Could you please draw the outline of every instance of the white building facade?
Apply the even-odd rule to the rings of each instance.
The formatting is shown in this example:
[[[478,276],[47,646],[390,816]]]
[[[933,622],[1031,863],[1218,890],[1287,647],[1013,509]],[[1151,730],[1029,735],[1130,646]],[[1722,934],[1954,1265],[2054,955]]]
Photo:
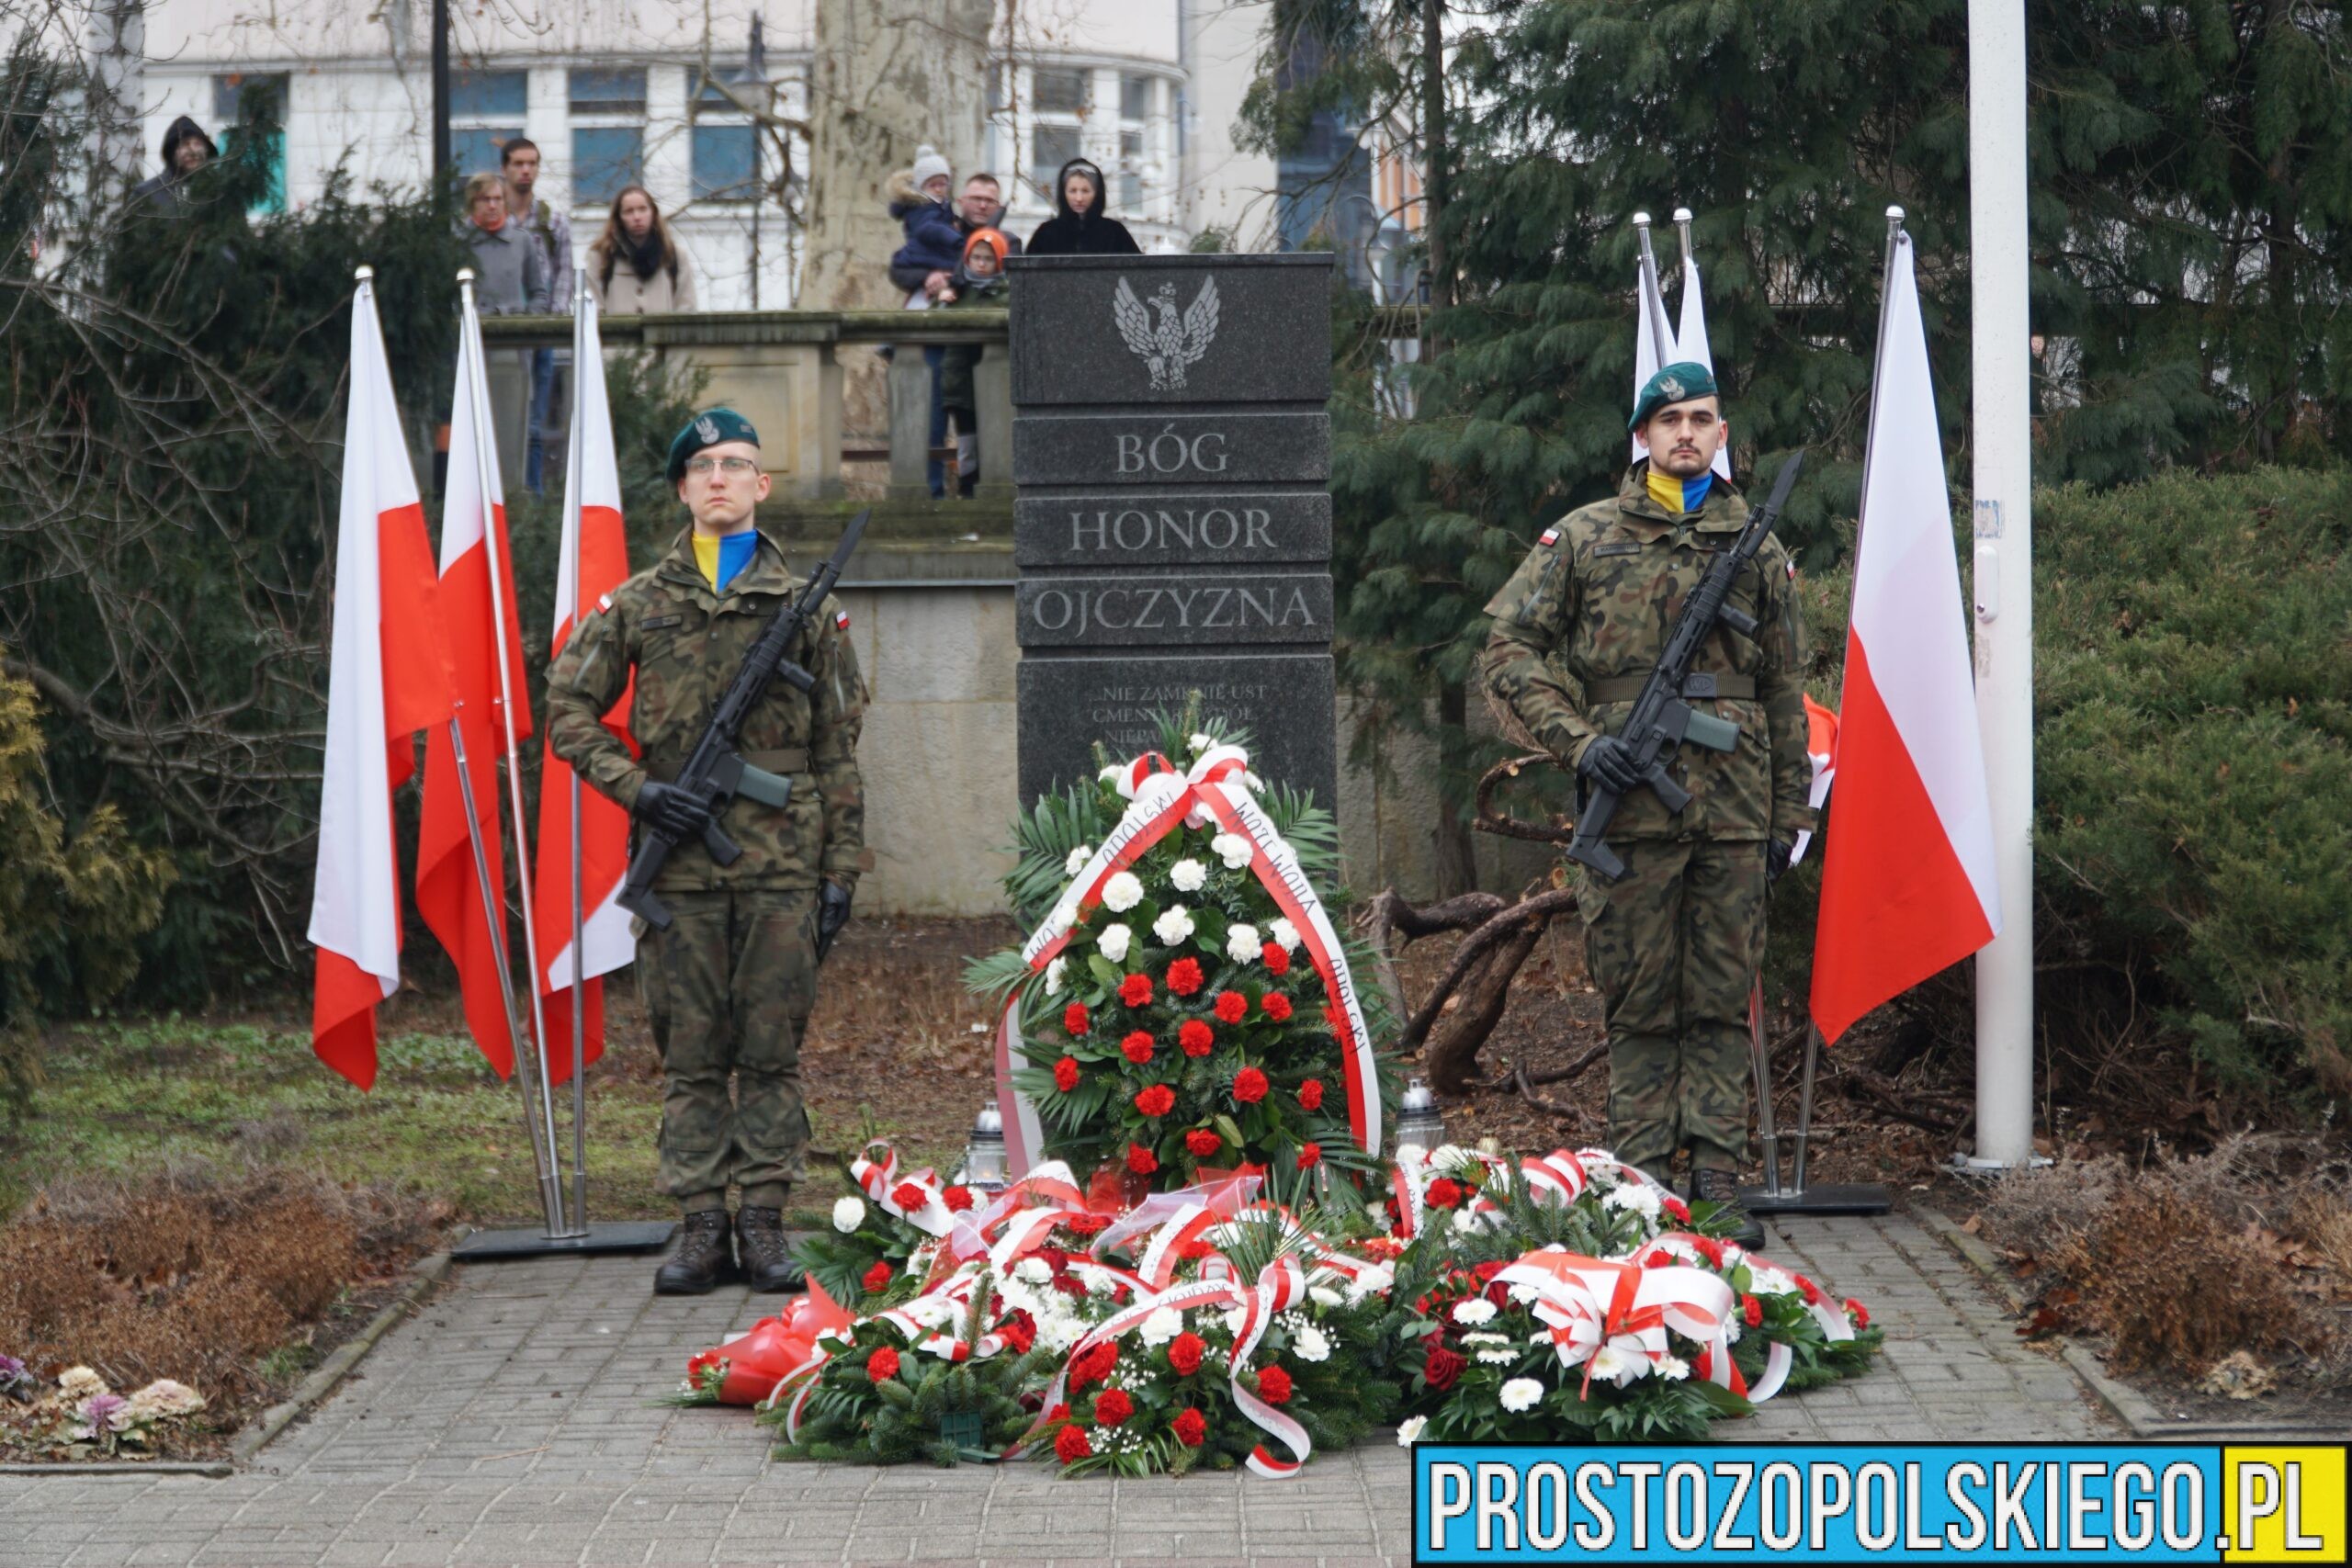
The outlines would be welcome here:
[[[451,123],[454,164],[461,175],[496,166],[499,147],[521,134],[542,150],[539,197],[565,209],[581,248],[601,232],[615,196],[627,184],[647,186],[694,257],[705,310],[789,306],[798,266],[795,228],[774,192],[774,155],[731,96],[762,96],[772,84],[778,112],[803,117],[815,22],[808,0],[496,0],[453,6]],[[1274,161],[1238,148],[1232,130],[1256,63],[1268,8],[1262,0],[1020,0],[999,12],[983,165],[1005,183],[1010,230],[1023,236],[1051,213],[1052,175],[1068,157],[1086,155],[1107,172],[1112,207],[1147,251],[1182,251],[1212,228],[1234,249],[1272,244]],[[384,0],[373,8],[333,0],[148,0],[141,92],[146,171],[157,166],[164,129],[186,114],[218,138],[265,102],[279,126],[279,199],[291,208],[316,199],[339,172],[356,190],[419,188],[431,169],[430,0]],[[795,176],[805,168],[805,149],[793,148]]]

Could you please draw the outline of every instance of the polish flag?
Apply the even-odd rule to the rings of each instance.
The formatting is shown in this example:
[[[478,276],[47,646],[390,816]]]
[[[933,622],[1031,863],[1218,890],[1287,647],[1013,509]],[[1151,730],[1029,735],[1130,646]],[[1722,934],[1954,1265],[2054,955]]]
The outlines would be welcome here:
[[[508,972],[499,761],[506,745],[492,588],[491,530],[494,529],[507,670],[504,690],[515,694],[514,734],[529,734],[521,636],[515,608],[512,566],[478,323],[469,313],[461,327],[440,543],[440,594],[475,811],[493,886],[494,928],[486,919],[453,746],[445,731],[428,739],[419,848],[417,903],[425,923],[457,964],[467,1023],[480,1049],[502,1077],[513,1071],[513,1047],[502,979]]]
[[[550,660],[562,651],[582,604],[594,605],[629,575],[620,488],[594,300],[587,297],[575,360],[574,425],[570,451]],[[549,750],[543,761],[533,913],[546,959],[542,977],[549,1082],[569,1079],[572,968],[572,771]],[[601,976],[632,963],[636,951],[628,915],[615,903],[627,868],[628,819],[622,808],[583,784],[579,789],[582,908],[582,1039],[586,1062],[602,1055],[603,1010]],[[604,723],[635,751],[627,726],[632,693],[626,690]]]
[[[413,732],[441,732],[451,715],[451,679],[444,656],[436,588],[419,494],[398,417],[372,288],[364,269],[354,299],[349,394],[337,536],[328,703],[312,911],[307,935],[316,950],[312,1047],[321,1060],[363,1089],[373,1086],[377,1066],[375,1007],[398,987],[401,920],[391,795],[414,771]]]
[[[1985,945],[2000,931],[1992,828],[1951,517],[1909,236],[1899,234],[1891,269],[1871,413],[1836,762],[1839,775],[1827,829],[1810,1010],[1826,1039],[1833,1041],[1867,1011]]]
[[[1705,320],[1699,268],[1694,256],[1684,257],[1682,288],[1674,358],[1703,364],[1712,374],[1713,368]],[[1731,476],[1729,444],[1727,440],[1716,452],[1712,466],[1714,473],[1728,482]]]

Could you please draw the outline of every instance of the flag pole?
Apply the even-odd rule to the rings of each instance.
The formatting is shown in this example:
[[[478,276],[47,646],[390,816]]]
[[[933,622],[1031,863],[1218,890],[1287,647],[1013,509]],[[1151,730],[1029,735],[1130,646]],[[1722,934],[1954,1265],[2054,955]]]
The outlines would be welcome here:
[[[1675,353],[1675,335],[1669,331],[1665,318],[1660,284],[1651,241],[1651,217],[1646,211],[1633,214],[1632,221],[1636,232],[1641,271],[1645,288],[1642,307],[1650,315],[1654,338],[1661,364],[1668,363]]]
[[[583,838],[582,782],[577,769],[567,769],[570,798],[571,1022],[572,1058],[572,1220],[577,1230],[586,1229],[585,1128]],[[571,626],[576,636],[583,614],[584,551],[582,497],[584,422],[580,383],[588,369],[585,358],[585,311],[588,308],[584,263],[575,260],[573,310],[573,359],[566,508],[571,551]]]
[[[1687,269],[1691,254],[1690,231],[1693,216],[1691,209],[1685,207],[1675,209],[1673,219],[1678,233],[1682,262]]]
[[[518,1049],[516,1062],[530,1055],[549,1146],[554,1235],[571,1234],[564,1219],[558,1136],[552,1093],[539,1054],[545,1047],[545,1022],[534,915],[529,896],[532,886],[521,791],[521,773],[514,716],[514,694],[509,686],[508,639],[503,592],[505,581],[492,479],[491,443],[495,439],[470,267],[458,272],[465,346],[474,369],[467,391],[475,402],[477,478],[484,509],[484,541],[490,581],[494,654],[507,773],[507,790],[514,842],[516,871],[525,894],[521,908],[533,1029],[527,1053]]]

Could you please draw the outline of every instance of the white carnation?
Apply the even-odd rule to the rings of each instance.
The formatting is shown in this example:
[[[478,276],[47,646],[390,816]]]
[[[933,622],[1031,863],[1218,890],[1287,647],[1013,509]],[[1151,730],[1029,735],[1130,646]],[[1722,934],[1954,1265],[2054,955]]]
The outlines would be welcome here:
[[[1411,1447],[1417,1443],[1427,1426],[1429,1418],[1426,1415],[1415,1415],[1400,1424],[1397,1433],[1397,1442],[1399,1447]]]
[[[1104,928],[1097,938],[1097,949],[1105,959],[1114,963],[1124,962],[1128,953],[1133,934],[1131,929],[1124,923],[1114,923]]]
[[[1143,1321],[1137,1330],[1142,1344],[1148,1348],[1156,1348],[1170,1341],[1182,1331],[1182,1316],[1174,1307],[1162,1306],[1150,1313]]]
[[[1207,868],[1198,860],[1188,857],[1175,863],[1170,870],[1170,881],[1178,891],[1189,894],[1199,891],[1206,883]]]
[[[1071,851],[1065,863],[1066,874],[1075,876],[1082,871],[1091,858],[1093,852],[1090,846],[1080,844]]]
[[[1262,943],[1256,927],[1247,924],[1234,924],[1228,928],[1226,949],[1227,956],[1236,964],[1246,964],[1259,961]]]
[[[1426,1152],[1420,1145],[1410,1143],[1404,1143],[1397,1145],[1395,1151],[1395,1158],[1397,1165],[1410,1170],[1425,1163],[1428,1157]]]
[[[1346,1303],[1340,1292],[1324,1285],[1310,1286],[1308,1292],[1310,1300],[1327,1308],[1340,1308]]]
[[[1193,919],[1182,905],[1175,905],[1161,913],[1154,922],[1154,934],[1162,945],[1171,947],[1178,946],[1191,938],[1195,928]]]
[[[1189,736],[1189,744],[1193,751],[1196,753],[1204,752],[1212,748],[1216,743],[1213,737],[1204,732],[1194,732]]]
[[[1455,1323],[1471,1327],[1481,1325],[1492,1320],[1496,1315],[1496,1308],[1482,1297],[1472,1297],[1460,1302],[1453,1307],[1452,1314]]]
[[[1499,1399],[1503,1408],[1510,1413],[1521,1413],[1531,1409],[1541,1401],[1544,1391],[1542,1382],[1531,1378],[1519,1378],[1505,1382],[1499,1392]]]
[[[1042,1318],[1038,1331],[1040,1338],[1052,1352],[1064,1352],[1074,1347],[1086,1331],[1086,1324],[1072,1315],[1064,1314]]]
[[[1656,1221],[1661,1213],[1661,1201],[1656,1190],[1643,1184],[1629,1182],[1614,1188],[1602,1199],[1602,1207],[1635,1213],[1646,1220]]]
[[[1019,1279],[1033,1284],[1043,1284],[1052,1278],[1052,1269],[1042,1258],[1027,1258],[1017,1264],[1014,1272]]]
[[[1315,1325],[1309,1325],[1300,1328],[1293,1338],[1292,1348],[1300,1359],[1309,1362],[1320,1362],[1329,1359],[1331,1349],[1329,1339]]]
[[[1228,869],[1239,870],[1250,864],[1254,857],[1254,850],[1250,840],[1239,836],[1228,833],[1218,833],[1212,840],[1210,848]]]
[[[1479,1222],[1476,1214],[1467,1207],[1453,1210],[1449,1224],[1450,1230],[1455,1235],[1466,1235],[1476,1229]]]
[[[1144,894],[1143,884],[1130,872],[1119,871],[1107,879],[1102,890],[1102,900],[1104,906],[1114,912],[1123,913],[1132,908],[1142,900]]]
[[[1761,1295],[1788,1295],[1799,1293],[1799,1289],[1791,1276],[1772,1266],[1761,1264],[1750,1259],[1748,1263],[1751,1293]]]
[[[1236,1305],[1220,1314],[1221,1323],[1227,1334],[1237,1336],[1241,1332],[1247,1318],[1246,1309]]]
[[[1058,996],[1064,988],[1068,962],[1065,957],[1057,957],[1048,964],[1046,971],[1045,981],[1047,996]]]
[[[853,1234],[861,1224],[866,1211],[865,1202],[855,1196],[845,1196],[837,1200],[832,1208],[831,1218],[834,1228],[842,1234]]]
[[[1287,918],[1278,918],[1270,924],[1269,931],[1271,939],[1286,952],[1295,951],[1300,941],[1295,926]]]

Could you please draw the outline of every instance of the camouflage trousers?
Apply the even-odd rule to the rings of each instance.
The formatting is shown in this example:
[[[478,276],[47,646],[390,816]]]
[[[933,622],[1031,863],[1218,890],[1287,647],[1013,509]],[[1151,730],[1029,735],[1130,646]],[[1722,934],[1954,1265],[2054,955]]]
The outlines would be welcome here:
[[[722,1206],[730,1179],[743,1188],[746,1205],[778,1206],[786,1186],[803,1178],[809,1127],[800,1086],[799,1042],[816,994],[816,895],[807,891],[718,890],[663,892],[674,920],[668,930],[642,933],[636,964],[638,982],[664,1070],[663,1114],[660,1143],[660,1184],[689,1211]]]
[[[1679,1148],[1690,1146],[1694,1168],[1736,1169],[1747,1148],[1751,1048],[1747,1014],[1752,983],[1764,953],[1767,847],[1760,841],[1630,840],[1613,845],[1629,868],[1620,882],[1605,886],[1588,873],[1580,893],[1589,970],[1603,999],[1610,1048],[1609,1113],[1613,1153],[1661,1178]]]

